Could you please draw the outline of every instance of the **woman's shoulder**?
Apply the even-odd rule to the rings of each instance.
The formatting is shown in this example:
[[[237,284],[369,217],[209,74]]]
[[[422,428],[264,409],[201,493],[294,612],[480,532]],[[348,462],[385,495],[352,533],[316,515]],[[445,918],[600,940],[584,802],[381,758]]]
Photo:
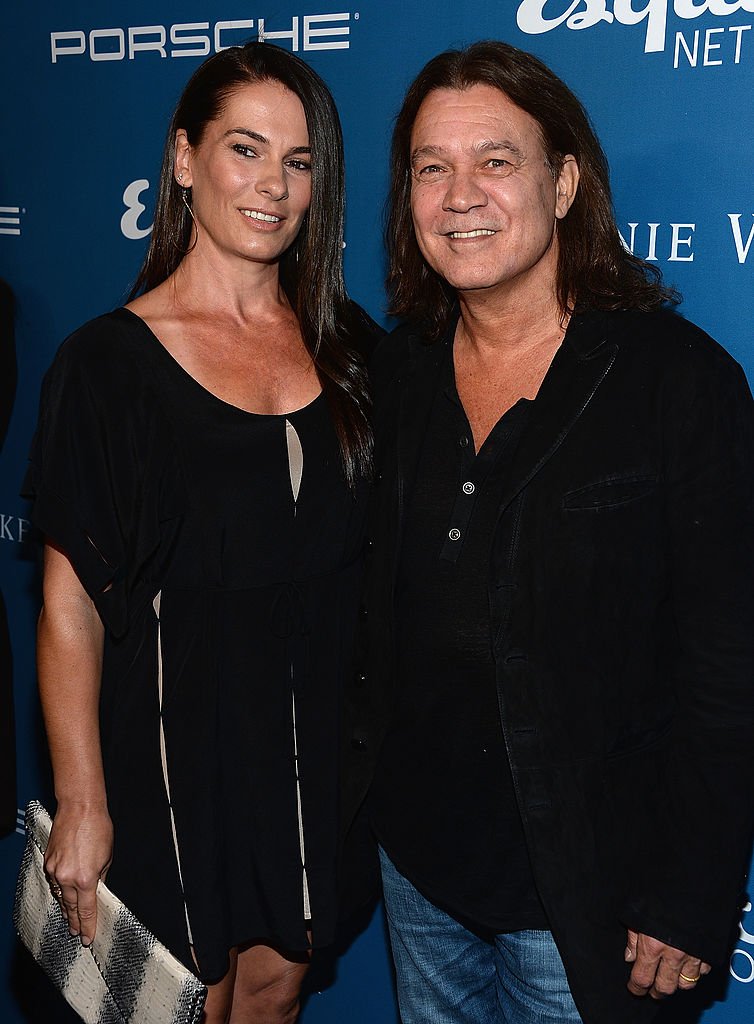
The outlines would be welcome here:
[[[84,379],[93,389],[99,386],[113,388],[116,394],[125,394],[141,381],[145,380],[146,368],[144,356],[146,348],[143,329],[137,317],[126,309],[121,307],[90,320],[72,332],[59,347],[52,363],[48,376],[54,378]]]
[[[65,338],[58,351],[57,356],[73,361],[83,360],[97,362],[121,351],[131,349],[141,333],[137,316],[124,307],[119,307],[88,321],[73,331]]]
[[[143,331],[137,318],[122,307],[94,318],[72,332],[59,347],[45,376],[42,387],[41,406],[42,413],[70,419],[86,418],[85,410],[96,416],[97,422],[121,425],[116,429],[124,429],[127,423],[140,430],[147,430],[162,406],[155,396],[155,376],[150,341]]]

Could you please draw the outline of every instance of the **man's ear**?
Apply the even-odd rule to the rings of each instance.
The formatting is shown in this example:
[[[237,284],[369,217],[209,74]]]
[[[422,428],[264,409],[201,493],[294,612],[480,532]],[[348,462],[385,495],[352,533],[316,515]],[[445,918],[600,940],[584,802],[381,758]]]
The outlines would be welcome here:
[[[573,155],[567,154],[563,159],[559,175],[556,183],[557,189],[555,212],[556,218],[561,219],[565,217],[573,202],[577,192],[579,180],[579,170],[577,161]]]

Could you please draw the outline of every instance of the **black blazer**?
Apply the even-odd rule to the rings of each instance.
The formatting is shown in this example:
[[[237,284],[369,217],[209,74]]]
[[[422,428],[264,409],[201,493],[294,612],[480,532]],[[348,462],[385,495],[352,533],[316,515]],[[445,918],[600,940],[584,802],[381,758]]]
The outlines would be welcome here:
[[[751,835],[754,781],[754,406],[742,369],[702,331],[672,313],[623,313],[575,315],[542,386],[501,502],[490,568],[489,595],[501,721],[535,876],[581,1014],[588,1024],[647,1021],[658,1004],[630,996],[625,987],[630,967],[623,962],[626,925],[716,964],[725,962],[742,898]],[[403,327],[384,342],[375,359],[377,445],[375,498],[371,518],[371,568],[362,617],[366,623],[362,666],[346,696],[344,826],[363,801],[390,711],[394,674],[392,591],[400,548],[404,508],[409,498],[439,369],[438,349]]]

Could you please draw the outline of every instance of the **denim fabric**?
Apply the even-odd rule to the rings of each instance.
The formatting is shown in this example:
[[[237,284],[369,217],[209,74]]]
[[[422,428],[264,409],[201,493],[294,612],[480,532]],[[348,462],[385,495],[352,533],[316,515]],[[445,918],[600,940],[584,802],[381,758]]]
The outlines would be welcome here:
[[[423,897],[397,869],[384,852],[380,850],[385,903],[397,980],[399,1006],[402,1024],[582,1024],[571,994],[560,956],[550,931],[529,930],[500,934],[487,941],[469,930]]]

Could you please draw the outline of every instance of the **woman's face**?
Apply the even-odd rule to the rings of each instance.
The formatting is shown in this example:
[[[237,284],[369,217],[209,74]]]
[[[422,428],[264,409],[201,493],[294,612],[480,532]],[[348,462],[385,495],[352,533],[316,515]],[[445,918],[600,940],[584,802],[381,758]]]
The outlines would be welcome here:
[[[184,130],[176,133],[176,180],[182,174],[179,185],[192,188],[191,201],[198,234],[195,252],[212,250],[223,258],[239,258],[268,264],[276,262],[295,239],[311,202],[311,158],[307,125],[300,99],[277,81],[263,81],[242,86],[230,94],[219,117],[208,124],[201,142],[195,147],[190,146]]]

